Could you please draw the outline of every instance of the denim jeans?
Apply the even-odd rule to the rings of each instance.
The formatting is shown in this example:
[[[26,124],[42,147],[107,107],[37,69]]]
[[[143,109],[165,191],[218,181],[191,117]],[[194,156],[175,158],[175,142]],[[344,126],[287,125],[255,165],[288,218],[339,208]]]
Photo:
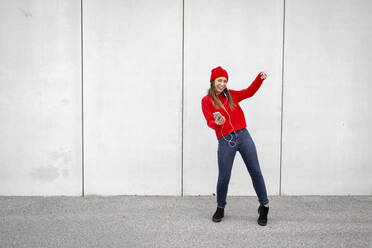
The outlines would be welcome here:
[[[269,201],[267,195],[264,179],[262,175],[259,163],[255,145],[247,129],[243,127],[243,129],[236,131],[219,138],[218,141],[218,168],[219,170],[217,186],[217,207],[224,208],[226,205],[226,200],[233,162],[237,151],[240,153],[250,175],[254,189],[257,195],[259,203],[262,205],[268,204]]]

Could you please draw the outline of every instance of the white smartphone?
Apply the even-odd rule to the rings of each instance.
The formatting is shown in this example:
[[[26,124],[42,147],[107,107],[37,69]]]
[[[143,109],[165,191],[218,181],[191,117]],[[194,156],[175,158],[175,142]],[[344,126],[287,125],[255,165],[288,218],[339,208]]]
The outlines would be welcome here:
[[[221,116],[221,113],[219,112],[214,112],[213,115],[215,119],[219,116]]]

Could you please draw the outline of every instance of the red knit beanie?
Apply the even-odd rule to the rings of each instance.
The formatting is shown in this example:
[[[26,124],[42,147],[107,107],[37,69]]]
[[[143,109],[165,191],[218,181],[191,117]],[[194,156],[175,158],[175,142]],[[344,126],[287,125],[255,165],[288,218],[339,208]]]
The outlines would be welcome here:
[[[228,75],[226,70],[225,70],[220,66],[217,67],[211,70],[211,74],[210,81],[211,83],[215,78],[222,77],[226,77],[226,78],[228,82]]]

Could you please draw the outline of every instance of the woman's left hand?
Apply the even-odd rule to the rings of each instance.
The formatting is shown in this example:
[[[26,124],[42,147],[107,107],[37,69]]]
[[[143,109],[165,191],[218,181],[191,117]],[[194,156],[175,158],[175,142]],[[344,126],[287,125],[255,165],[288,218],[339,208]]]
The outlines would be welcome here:
[[[260,78],[264,80],[267,78],[267,74],[264,72],[260,72],[261,77]]]

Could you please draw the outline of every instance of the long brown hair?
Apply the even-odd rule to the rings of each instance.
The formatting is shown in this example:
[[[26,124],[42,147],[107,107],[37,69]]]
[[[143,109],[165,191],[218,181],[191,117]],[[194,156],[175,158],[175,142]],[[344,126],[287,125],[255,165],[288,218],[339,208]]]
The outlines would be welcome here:
[[[210,87],[208,90],[208,95],[212,98],[214,105],[217,109],[222,108],[226,110],[218,97],[215,88],[215,80],[213,80],[210,85]],[[226,87],[223,92],[227,96],[229,104],[231,110],[234,110],[235,106],[230,92]]]

